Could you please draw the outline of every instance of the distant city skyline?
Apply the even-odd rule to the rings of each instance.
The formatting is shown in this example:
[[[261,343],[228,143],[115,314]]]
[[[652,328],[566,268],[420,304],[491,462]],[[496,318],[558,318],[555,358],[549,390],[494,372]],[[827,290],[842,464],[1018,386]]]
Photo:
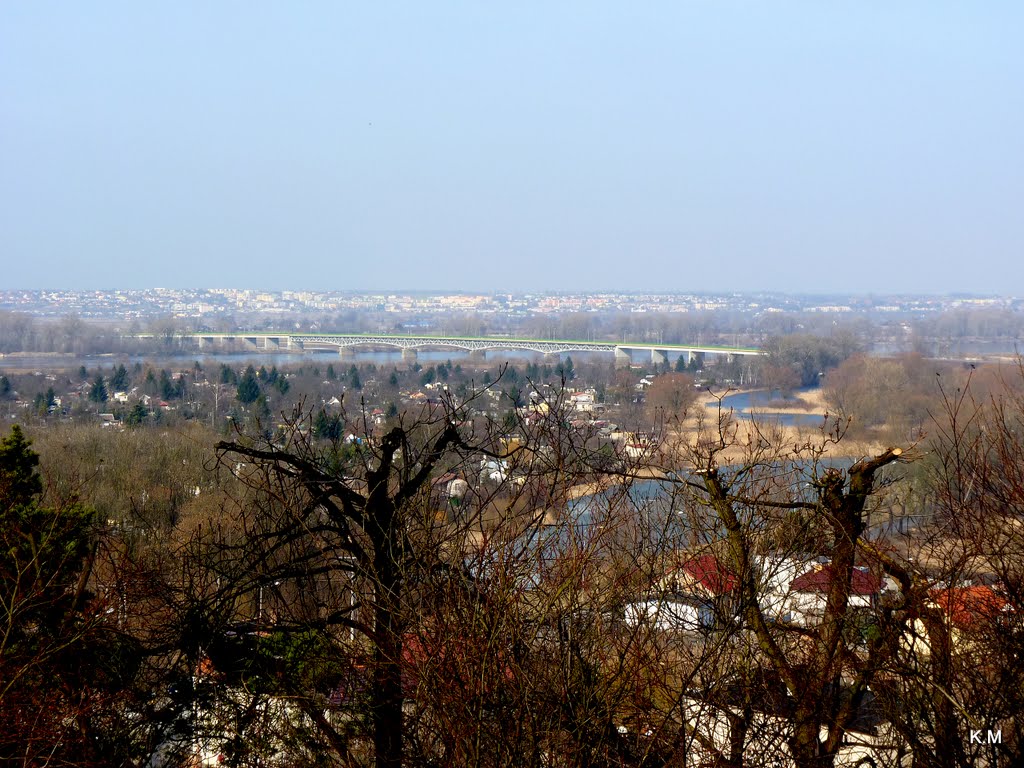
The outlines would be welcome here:
[[[323,319],[331,322],[332,313],[344,313],[350,316],[390,314],[414,316],[485,315],[506,320],[545,315],[722,312],[752,316],[776,313],[809,313],[821,316],[893,318],[930,315],[956,310],[991,310],[1018,315],[1024,312],[1024,297],[954,294],[945,296],[904,294],[900,295],[785,294],[765,292],[685,293],[634,292],[517,293],[401,291],[359,292],[231,289],[184,289],[158,288],[142,290],[0,290],[0,311],[17,312],[41,317],[122,320],[176,318],[209,321],[229,320],[236,316]]]
[[[1024,98],[1023,5],[1005,1],[981,4],[653,3],[631,8],[607,2],[527,3],[513,7],[400,3],[388,5],[233,3],[58,5],[44,2],[0,7],[0,290],[229,286],[257,289],[375,292],[783,292],[793,295],[1024,295]]]

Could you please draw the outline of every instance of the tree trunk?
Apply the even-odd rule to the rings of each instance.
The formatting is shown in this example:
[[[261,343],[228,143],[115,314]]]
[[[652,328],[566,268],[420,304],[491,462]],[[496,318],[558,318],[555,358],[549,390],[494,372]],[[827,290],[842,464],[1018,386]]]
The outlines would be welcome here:
[[[403,743],[403,699],[400,662],[402,650],[401,636],[396,626],[394,613],[390,607],[383,604],[377,607],[376,616],[378,639],[375,647],[372,698],[373,728],[375,752],[375,765],[379,768],[398,768],[402,765]]]
[[[401,672],[402,656],[402,632],[398,611],[400,607],[401,576],[394,555],[398,551],[390,513],[386,515],[378,532],[385,534],[379,537],[374,536],[376,587],[374,662],[372,698],[373,730],[376,768],[401,768],[403,755],[403,697]]]
[[[819,714],[813,711],[804,711],[801,706],[794,715],[793,731],[789,741],[790,751],[796,768],[824,768],[833,764],[833,754],[823,758],[821,751]]]

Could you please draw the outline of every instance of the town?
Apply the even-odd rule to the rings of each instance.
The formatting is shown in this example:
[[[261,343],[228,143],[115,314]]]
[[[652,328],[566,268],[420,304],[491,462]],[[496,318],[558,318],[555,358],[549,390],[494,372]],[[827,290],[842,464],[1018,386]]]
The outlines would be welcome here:
[[[171,317],[213,323],[219,318],[241,315],[314,315],[351,310],[366,312],[426,314],[439,313],[471,313],[522,318],[545,313],[678,312],[728,311],[746,314],[794,312],[808,312],[865,315],[920,315],[972,308],[1002,309],[1017,312],[1024,311],[1024,298],[991,296],[837,295],[804,296],[788,294],[702,293],[686,294],[541,292],[537,293],[379,293],[352,291],[303,291],[235,289],[156,289],[87,291],[81,290],[20,290],[0,289],[0,310],[19,311],[45,317],[76,315],[80,317],[123,320]]]
[[[0,766],[46,768],[1017,768],[1024,765],[1024,118],[1024,3],[727,3],[699,1],[510,3],[0,2]]]
[[[3,487],[9,534],[33,541],[51,514],[61,526],[32,550],[10,550],[11,568],[53,569],[55,582],[33,577],[13,593],[23,633],[9,641],[8,668],[47,670],[64,659],[59,643],[131,660],[120,676],[96,678],[104,667],[82,669],[82,682],[100,698],[75,705],[105,761],[139,755],[150,765],[295,764],[293,760],[467,760],[477,738],[512,754],[583,755],[607,765],[779,759],[810,766],[825,749],[833,766],[906,765],[944,744],[967,761],[997,763],[1017,745],[1017,694],[1000,685],[1020,639],[1019,530],[1005,523],[1024,446],[996,425],[1018,418],[1023,380],[1017,358],[985,346],[1012,332],[1018,316],[1010,301],[937,310],[930,325],[816,322],[817,311],[768,313],[787,322],[762,327],[759,312],[737,322],[728,311],[704,310],[703,345],[608,343],[606,351],[538,352],[561,343],[498,336],[482,350],[457,346],[475,339],[407,335],[423,318],[480,317],[477,309],[402,311],[404,335],[294,334],[240,330],[218,334],[175,323],[159,331],[112,334],[110,321],[11,313],[0,317],[8,350],[0,361],[0,416],[12,430],[1,447],[6,468],[41,466]],[[57,608],[75,582],[74,629],[46,628],[52,649],[33,650],[38,605]],[[63,736],[63,720],[15,721],[40,749]],[[921,354],[925,342],[970,347],[969,359]],[[536,723],[504,716],[519,696],[534,702]],[[663,338],[686,332],[676,312],[657,312]],[[930,695],[936,683],[958,698],[970,718]],[[972,484],[958,485],[949,460],[969,461]],[[909,696],[927,708],[928,727],[902,704]],[[886,353],[894,328],[917,341]],[[596,312],[592,329],[613,325],[622,314]],[[921,329],[955,327],[962,336],[924,337]],[[26,671],[21,696],[42,680]],[[589,709],[570,715],[562,709],[567,700]],[[415,342],[417,355],[387,346]],[[60,352],[32,349],[44,339]],[[992,338],[969,332],[999,327]]]

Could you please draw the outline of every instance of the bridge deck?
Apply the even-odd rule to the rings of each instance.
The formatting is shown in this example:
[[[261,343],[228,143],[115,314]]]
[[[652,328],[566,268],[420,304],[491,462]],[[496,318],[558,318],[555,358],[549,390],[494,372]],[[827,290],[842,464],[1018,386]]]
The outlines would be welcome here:
[[[193,338],[198,341],[235,340],[250,340],[255,344],[258,339],[282,345],[300,347],[313,344],[339,347],[380,345],[408,349],[423,347],[448,347],[469,350],[519,349],[547,353],[576,352],[628,352],[634,350],[664,353],[692,353],[740,355],[762,355],[762,350],[746,347],[733,347],[699,344],[670,344],[575,340],[498,337],[475,337],[375,334],[327,334],[260,332],[235,332],[231,333],[197,333],[181,334],[181,338]]]

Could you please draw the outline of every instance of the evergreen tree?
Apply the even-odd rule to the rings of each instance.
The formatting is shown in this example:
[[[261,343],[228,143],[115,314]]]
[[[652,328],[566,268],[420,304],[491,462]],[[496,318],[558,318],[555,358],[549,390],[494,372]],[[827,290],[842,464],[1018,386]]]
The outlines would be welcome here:
[[[11,396],[12,386],[9,380],[6,376],[0,376],[0,399],[6,399]]]
[[[267,398],[265,394],[260,392],[252,406],[252,414],[257,426],[261,426],[265,428],[271,416],[271,412]]]
[[[0,626],[4,627],[0,651],[0,763],[24,764],[23,757],[45,747],[48,764],[81,764],[86,756],[74,752],[95,748],[95,739],[82,735],[83,744],[72,745],[73,736],[54,738],[65,732],[65,721],[74,719],[82,678],[94,673],[90,666],[80,663],[84,654],[97,652],[98,646],[85,641],[84,589],[92,545],[93,514],[73,501],[52,509],[41,504],[42,482],[37,470],[39,458],[18,426],[13,427],[9,436],[0,441],[0,596]]]
[[[321,408],[314,420],[313,428],[314,438],[336,441],[340,439],[342,435],[343,427],[340,416],[333,414],[329,414]]]
[[[220,371],[220,382],[223,384],[232,385],[237,384],[237,377],[235,371],[225,364],[221,364]]]
[[[389,377],[389,385],[392,387],[398,387],[399,381],[396,371],[392,371]]]
[[[243,404],[247,405],[253,403],[260,395],[260,388],[256,372],[252,365],[249,365],[238,383],[236,395],[237,399]]]
[[[139,426],[146,423],[148,415],[148,411],[141,401],[139,401],[134,405],[125,418],[125,423],[130,426]]]
[[[83,381],[88,379],[88,372],[85,365],[81,365],[78,372],[79,378]]]
[[[570,356],[566,356],[563,362],[559,364],[557,371],[560,377],[568,381],[575,379],[576,375],[573,362]]]
[[[335,370],[333,364],[329,364],[326,371],[326,378],[331,381],[337,380],[337,375]]]
[[[110,386],[114,392],[127,390],[129,383],[128,372],[124,365],[120,364],[116,369],[111,377]]]
[[[685,357],[681,354],[677,359],[674,367],[674,371],[678,373],[686,372],[687,368],[687,363]]]
[[[349,385],[352,389],[359,390],[363,389],[359,374],[358,368],[353,364],[349,371]]]
[[[505,390],[504,394],[511,400],[515,408],[520,408],[525,405],[525,401],[523,397],[523,391],[518,386],[512,386]]]
[[[90,389],[89,398],[92,401],[98,403],[105,403],[108,399],[108,392],[103,378],[101,374],[97,374]]]
[[[171,377],[167,370],[162,370],[160,378],[160,390],[161,396],[166,402],[176,398],[180,395],[179,386],[180,380],[176,383]]]

